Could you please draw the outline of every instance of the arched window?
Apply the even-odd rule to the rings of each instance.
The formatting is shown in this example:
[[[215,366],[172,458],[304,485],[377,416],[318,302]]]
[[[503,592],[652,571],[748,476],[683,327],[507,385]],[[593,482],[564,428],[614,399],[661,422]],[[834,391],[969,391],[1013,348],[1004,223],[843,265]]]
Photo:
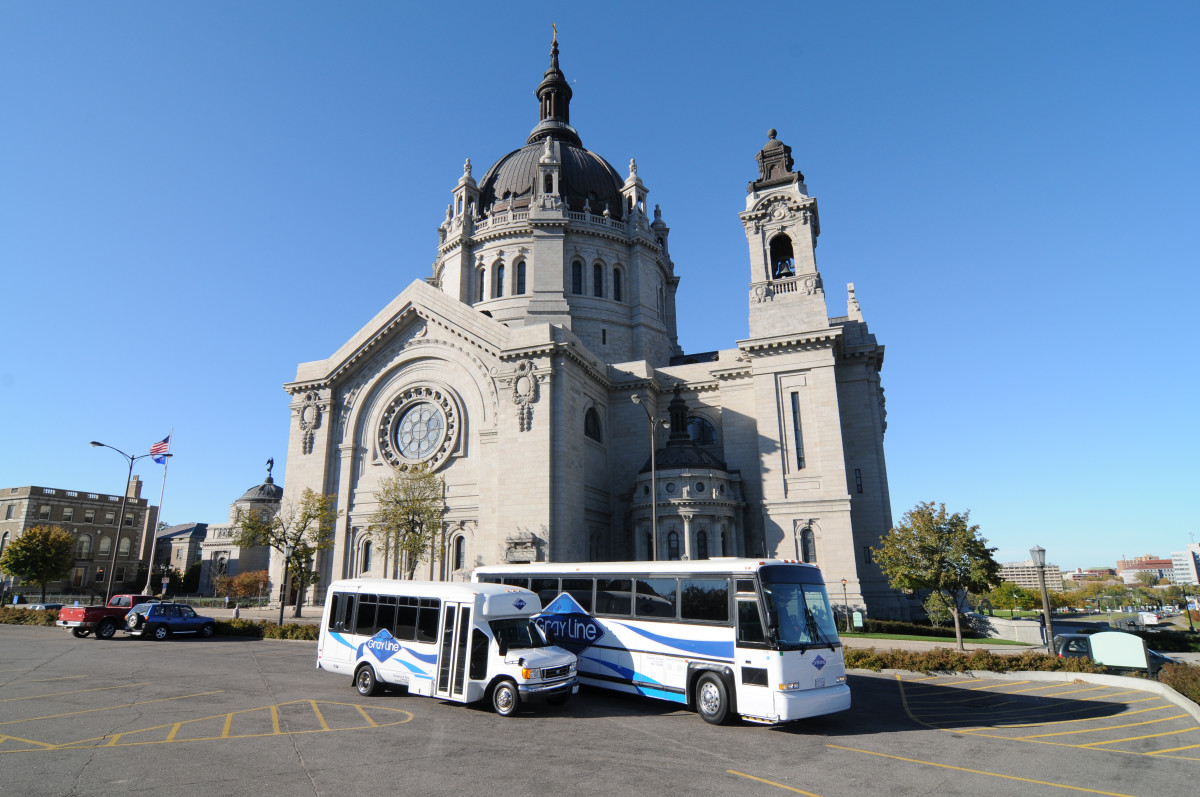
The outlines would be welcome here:
[[[360,573],[367,573],[371,570],[372,562],[372,541],[368,540],[363,543],[362,549]]]
[[[553,178],[552,174],[547,173],[544,178],[544,194],[553,194]]]
[[[618,268],[614,268],[613,277],[613,299],[618,302],[623,301],[622,280],[622,271]]]
[[[676,531],[669,532],[667,541],[668,545],[668,559],[673,560],[680,560],[679,536]]]
[[[716,433],[713,424],[703,417],[697,416],[692,416],[688,418],[687,427],[689,435],[692,441],[700,445],[714,445],[716,442]]]
[[[120,538],[118,546],[118,555],[124,557],[129,555],[131,544],[131,538],[127,536]]]
[[[100,537],[98,555],[103,556],[108,555],[111,551],[112,543],[112,539],[108,537]]]
[[[455,537],[452,547],[452,558],[454,570],[459,571],[465,569],[466,562],[465,551],[465,539],[462,535]]]
[[[486,269],[478,269],[478,276],[477,301],[481,302],[485,300],[486,296]]]
[[[773,278],[794,277],[794,258],[791,240],[786,234],[780,234],[771,239],[770,246],[770,259]]]
[[[593,269],[593,295],[597,297],[603,297],[603,268],[598,264],[594,264]]]
[[[598,442],[602,442],[602,434],[600,418],[595,408],[589,408],[585,414],[584,431],[586,436]]]
[[[92,548],[92,539],[90,534],[83,534],[78,537],[76,548],[76,558],[85,559],[90,557]]]
[[[572,294],[583,294],[583,263],[577,260],[572,262]]]
[[[505,265],[502,262],[495,266],[495,284],[493,294],[494,298],[500,298],[504,296]]]
[[[0,554],[2,554],[4,550],[7,546],[9,538],[9,532],[4,532],[2,536],[0,536]]]
[[[805,527],[801,533],[801,556],[804,563],[816,564],[817,560],[814,534],[811,528]]]
[[[526,293],[526,265],[524,260],[516,262],[516,281],[515,294],[520,295]]]
[[[696,559],[709,559],[707,532],[704,530],[700,530],[697,535]]]

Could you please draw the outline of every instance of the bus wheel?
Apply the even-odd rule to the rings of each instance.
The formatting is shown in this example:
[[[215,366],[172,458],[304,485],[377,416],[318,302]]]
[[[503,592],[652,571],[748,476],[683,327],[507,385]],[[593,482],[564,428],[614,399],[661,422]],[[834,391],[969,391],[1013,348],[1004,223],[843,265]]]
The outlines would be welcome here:
[[[519,693],[516,685],[513,681],[505,679],[500,682],[494,687],[492,695],[492,705],[498,715],[507,717],[516,713],[520,703]]]
[[[377,694],[379,690],[379,685],[374,672],[370,665],[365,665],[356,672],[355,681],[355,687],[360,695],[367,697]]]
[[[703,673],[696,682],[695,693],[695,703],[697,711],[706,722],[717,725],[724,724],[730,715],[730,708],[727,690],[723,679],[714,673]]]

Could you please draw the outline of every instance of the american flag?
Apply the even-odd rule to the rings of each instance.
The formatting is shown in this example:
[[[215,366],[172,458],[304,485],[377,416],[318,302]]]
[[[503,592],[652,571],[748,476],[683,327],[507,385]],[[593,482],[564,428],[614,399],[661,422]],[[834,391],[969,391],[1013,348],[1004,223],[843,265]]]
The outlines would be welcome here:
[[[169,454],[170,442],[170,434],[166,438],[154,444],[150,448],[149,453],[153,455],[156,462],[160,464],[166,463],[164,455]]]

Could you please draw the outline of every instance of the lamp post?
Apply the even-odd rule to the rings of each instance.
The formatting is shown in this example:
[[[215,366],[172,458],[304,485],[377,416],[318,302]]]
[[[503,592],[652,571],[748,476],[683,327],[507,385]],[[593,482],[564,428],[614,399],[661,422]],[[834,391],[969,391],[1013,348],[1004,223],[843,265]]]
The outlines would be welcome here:
[[[846,632],[849,633],[851,629],[850,618],[850,614],[847,595],[847,579],[842,577],[841,582],[843,590],[843,604],[846,617]]]
[[[630,397],[632,402],[640,406],[646,414],[648,422],[650,448],[652,535],[652,542],[651,561],[657,561],[659,552],[658,539],[657,512],[657,488],[655,455],[656,449],[655,433],[656,429],[656,422],[650,410],[639,395],[634,394]],[[669,425],[667,419],[663,419],[658,422],[665,428]]]
[[[1195,632],[1195,628],[1191,614],[1191,610],[1189,606],[1188,596],[1186,590],[1186,585],[1181,585],[1181,592],[1183,600],[1183,605],[1184,611],[1188,618],[1190,632],[1194,634]]]
[[[129,485],[132,478],[133,465],[138,460],[156,455],[149,453],[134,456],[112,446],[96,441],[90,441],[91,447],[107,447],[125,457],[128,462],[128,471],[120,507],[116,533],[113,543],[113,552],[107,582],[104,604],[107,605],[112,593],[112,589],[121,532],[124,525],[125,511],[128,499]],[[152,565],[154,557],[154,548],[152,543],[150,556]],[[156,456],[167,457],[173,456],[169,453]],[[152,531],[156,538],[157,528]]]
[[[1045,620],[1046,644],[1048,652],[1052,654],[1056,653],[1053,648],[1053,636],[1052,615],[1045,577],[1045,549],[1040,546],[1035,546],[1029,550],[1038,573]]]
[[[293,546],[290,544],[285,544],[283,551],[284,555],[284,565],[281,589],[281,595],[280,618],[279,623],[282,627],[284,620],[284,612],[288,588],[288,568],[291,556],[293,552]]]

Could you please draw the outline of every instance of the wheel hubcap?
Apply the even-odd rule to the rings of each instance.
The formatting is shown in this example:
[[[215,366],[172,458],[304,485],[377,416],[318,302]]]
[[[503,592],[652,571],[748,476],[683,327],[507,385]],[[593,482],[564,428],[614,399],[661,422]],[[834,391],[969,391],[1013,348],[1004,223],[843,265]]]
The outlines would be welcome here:
[[[496,702],[498,707],[503,711],[508,711],[512,709],[513,701],[513,697],[511,691],[507,688],[501,688],[498,693]]]
[[[708,714],[714,714],[720,708],[720,695],[715,685],[710,682],[706,682],[701,688],[700,693],[700,702],[701,710]]]

